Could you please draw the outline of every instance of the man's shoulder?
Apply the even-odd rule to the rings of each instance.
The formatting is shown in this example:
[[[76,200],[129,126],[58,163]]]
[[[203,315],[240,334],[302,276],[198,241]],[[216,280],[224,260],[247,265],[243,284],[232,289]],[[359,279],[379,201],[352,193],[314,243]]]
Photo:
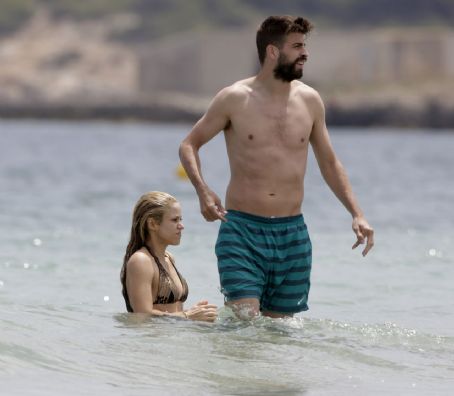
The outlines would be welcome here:
[[[324,108],[323,101],[318,91],[312,87],[300,81],[294,81],[295,85],[294,86],[294,91],[299,98],[307,104],[315,111],[319,111]]]
[[[253,90],[252,86],[252,82],[253,78],[246,79],[237,81],[230,85],[222,89],[218,94],[225,99],[232,99],[236,100],[247,97]]]
[[[246,102],[247,99],[252,91],[250,84],[249,79],[238,81],[220,90],[216,95],[212,103],[212,108],[219,110],[225,111],[229,113],[234,112],[236,108]]]
[[[320,98],[320,94],[317,91],[317,90],[303,82],[298,80],[296,80],[292,82],[294,91],[299,95],[307,99],[316,99]]]

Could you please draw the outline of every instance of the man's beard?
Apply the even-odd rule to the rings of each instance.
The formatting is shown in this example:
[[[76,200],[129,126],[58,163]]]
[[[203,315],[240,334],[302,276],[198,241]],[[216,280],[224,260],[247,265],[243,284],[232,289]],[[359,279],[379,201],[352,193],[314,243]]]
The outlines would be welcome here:
[[[281,80],[285,82],[290,82],[296,79],[300,79],[303,75],[303,71],[301,67],[300,71],[296,69],[296,64],[302,60],[306,61],[307,57],[303,56],[292,62],[288,62],[286,56],[281,53],[279,56],[277,65],[273,70],[275,78]]]

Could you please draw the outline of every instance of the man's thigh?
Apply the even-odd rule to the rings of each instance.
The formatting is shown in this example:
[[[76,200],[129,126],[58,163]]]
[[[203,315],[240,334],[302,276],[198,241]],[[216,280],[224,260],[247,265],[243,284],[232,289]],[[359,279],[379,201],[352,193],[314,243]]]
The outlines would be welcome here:
[[[218,261],[218,267],[221,289],[225,297],[225,301],[229,303],[233,301],[234,306],[240,306],[245,304],[258,312],[259,302],[261,298],[266,281],[266,269],[261,257],[257,250],[254,237],[249,235],[245,226],[237,222],[233,219],[229,219],[228,223],[222,223],[215,249],[216,254]]]

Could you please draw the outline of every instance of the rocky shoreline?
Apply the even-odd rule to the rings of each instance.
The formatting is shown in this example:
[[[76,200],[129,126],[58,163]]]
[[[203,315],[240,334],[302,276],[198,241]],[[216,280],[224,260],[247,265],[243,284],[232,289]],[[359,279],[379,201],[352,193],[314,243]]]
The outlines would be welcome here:
[[[171,122],[192,122],[198,119],[201,113],[186,109],[180,108],[165,107],[157,105],[143,104],[133,104],[115,105],[102,104],[89,106],[64,104],[51,106],[36,104],[20,106],[13,105],[0,106],[0,118],[7,119],[38,119],[61,120],[73,121],[86,120],[103,120],[122,121],[127,120],[148,121]]]
[[[206,107],[203,102],[196,106],[183,106],[179,104],[151,102],[134,103],[94,104],[68,103],[54,104],[8,104],[0,105],[0,118],[7,119],[42,119],[75,121],[86,120],[139,121],[174,122],[184,122],[193,123],[202,115]],[[337,103],[326,103],[326,116],[328,125],[337,126],[376,127],[380,126],[406,128],[454,129],[454,108],[446,106],[432,99],[421,106],[411,107],[396,103],[352,105],[341,105]]]
[[[371,127],[380,126],[406,128],[452,129],[454,132],[454,107],[448,107],[436,101],[429,100],[422,105],[417,107],[412,107],[390,102],[391,103],[372,105],[372,104],[353,107],[334,105],[326,107],[327,121],[328,125],[345,126],[352,126]]]

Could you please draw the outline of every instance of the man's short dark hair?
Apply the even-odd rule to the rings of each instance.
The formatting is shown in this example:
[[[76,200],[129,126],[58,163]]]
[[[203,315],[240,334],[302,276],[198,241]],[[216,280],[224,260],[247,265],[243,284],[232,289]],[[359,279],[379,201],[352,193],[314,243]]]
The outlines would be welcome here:
[[[308,20],[302,17],[282,16],[270,16],[263,22],[257,32],[256,41],[259,59],[260,63],[263,64],[265,58],[267,45],[271,44],[280,47],[289,33],[299,33],[308,34],[313,28],[313,24]]]

